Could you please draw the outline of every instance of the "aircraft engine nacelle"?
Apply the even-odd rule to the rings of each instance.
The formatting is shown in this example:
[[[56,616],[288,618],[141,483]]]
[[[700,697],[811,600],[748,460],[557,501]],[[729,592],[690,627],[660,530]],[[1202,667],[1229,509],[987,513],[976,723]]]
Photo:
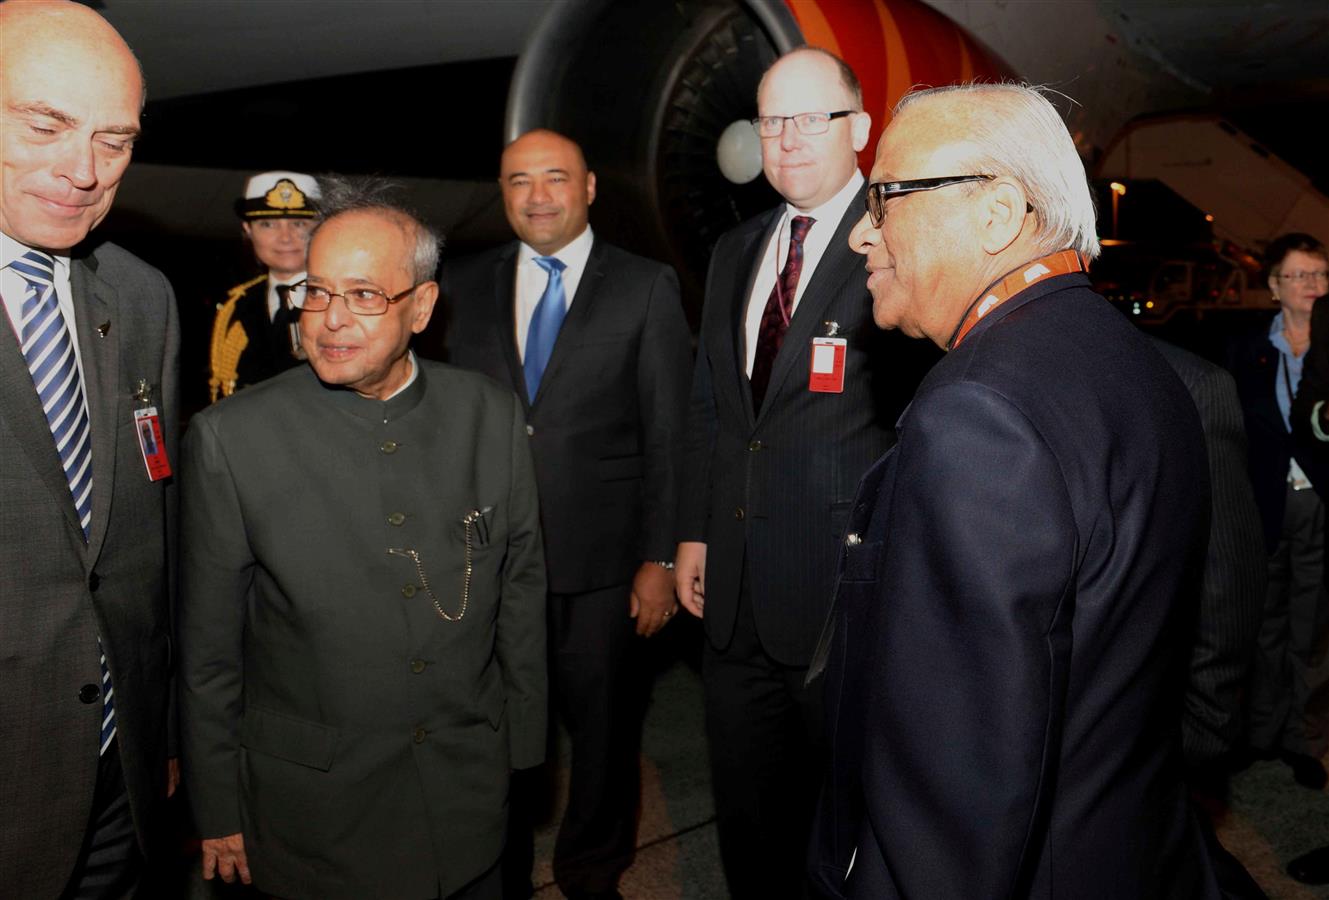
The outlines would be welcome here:
[[[690,313],[697,311],[710,252],[722,232],[779,201],[759,171],[759,143],[740,124],[756,115],[756,91],[761,74],[780,54],[804,44],[826,48],[847,60],[862,81],[865,108],[873,117],[873,137],[859,160],[865,174],[870,168],[877,139],[899,97],[913,86],[1010,77],[1010,70],[956,24],[918,0],[555,0],[529,36],[511,82],[505,126],[508,141],[537,126],[554,129],[579,140],[600,183],[592,220],[598,232],[611,241],[671,263],[679,271]],[[723,134],[724,170],[717,156]]]

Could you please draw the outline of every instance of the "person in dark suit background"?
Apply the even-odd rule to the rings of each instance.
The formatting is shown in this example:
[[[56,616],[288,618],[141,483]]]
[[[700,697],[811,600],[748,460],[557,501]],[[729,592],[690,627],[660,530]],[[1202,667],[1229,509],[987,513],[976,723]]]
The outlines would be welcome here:
[[[1304,381],[1312,346],[1312,308],[1325,287],[1326,256],[1323,246],[1308,235],[1293,233],[1272,241],[1266,250],[1270,289],[1282,308],[1268,324],[1234,342],[1229,364],[1239,387],[1250,446],[1250,475],[1261,514],[1269,569],[1269,583],[1249,688],[1246,737],[1248,757],[1281,758],[1289,765],[1297,782],[1316,791],[1326,786],[1326,774],[1321,758],[1329,747],[1329,673],[1324,665],[1329,644],[1329,594],[1325,586],[1325,506],[1317,492],[1329,490],[1329,469],[1318,459],[1316,433],[1296,422],[1298,408],[1308,426],[1312,415],[1305,402],[1317,393],[1314,379]]]
[[[552,687],[557,710],[571,737],[569,801],[554,849],[553,871],[559,887],[571,898],[612,897],[635,852],[640,720],[636,710],[639,674],[631,666],[635,635],[650,636],[668,623],[676,608],[671,570],[680,445],[691,350],[675,272],[663,264],[625,252],[597,236],[588,225],[588,208],[595,196],[595,178],[576,143],[550,131],[533,131],[512,142],[503,153],[500,179],[507,218],[519,240],[473,258],[449,261],[439,279],[449,314],[444,342],[448,361],[487,374],[510,387],[523,402],[537,477],[546,550]],[[537,786],[518,785],[509,849],[505,852],[508,897],[531,896],[532,823],[521,809]]]
[[[1319,297],[1313,304],[1310,327],[1310,345],[1304,361],[1301,383],[1292,405],[1291,416],[1291,429],[1295,440],[1310,448],[1308,461],[1316,468],[1312,475],[1312,483],[1322,502],[1329,500],[1329,474],[1320,474],[1329,463],[1329,452],[1325,446],[1329,439],[1329,415],[1325,412],[1329,403],[1329,293],[1329,265],[1325,265],[1324,253],[1321,249],[1319,264],[1312,263],[1300,269],[1301,277],[1279,279],[1299,286],[1308,284]],[[1287,867],[1288,874],[1297,880],[1310,884],[1329,884],[1329,844],[1315,849],[1292,860]],[[1303,244],[1303,252],[1315,244]]]
[[[109,211],[139,132],[144,80],[131,50],[111,26],[88,7],[65,2],[0,4],[0,159],[0,289],[7,320],[0,341],[0,641],[0,806],[0,892],[10,897],[130,897],[161,863],[164,803],[175,782],[168,767],[171,608],[175,494],[173,479],[149,480],[134,424],[137,393],[158,410],[168,458],[176,457],[178,322],[174,293],[162,274],[113,244],[92,245],[84,239]]]
[[[433,897],[498,900],[510,770],[536,766],[544,759],[547,715],[543,565],[535,482],[520,405],[506,390],[479,375],[415,358],[407,343],[425,327],[435,305],[438,238],[374,183],[328,183],[329,214],[311,238],[309,278],[291,288],[309,364],[253,386],[193,417],[184,447],[180,624],[182,741],[189,794],[203,844],[202,875],[242,880],[283,898]]]
[[[1218,888],[1180,776],[1182,701],[1209,516],[1204,437],[1194,403],[1180,380],[1145,337],[1090,289],[1084,261],[1098,252],[1093,203],[1079,154],[1056,109],[1034,89],[1004,83],[933,89],[907,94],[879,143],[866,214],[851,238],[866,259],[876,324],[926,337],[949,352],[928,374],[898,426],[901,441],[864,477],[841,555],[839,587],[817,665],[826,685],[833,760],[818,820],[811,872],[825,896],[863,898],[1217,898]]]
[[[858,478],[893,441],[892,426],[923,370],[907,340],[872,329],[869,298],[858,277],[861,263],[846,245],[863,183],[855,155],[868,141],[870,123],[856,76],[842,61],[821,49],[804,48],[785,55],[766,72],[758,89],[756,121],[766,178],[786,202],[722,235],[712,254],[692,386],[678,530],[677,576],[680,601],[704,625],[703,682],[721,855],[729,890],[737,898],[797,895],[817,783],[821,717],[817,693],[803,688],[804,674],[829,603],[836,547]],[[823,378],[812,379],[814,340],[823,345],[818,358],[840,356]]]
[[[1211,818],[1222,814],[1226,806],[1228,768],[1233,753],[1241,744],[1244,691],[1264,603],[1267,580],[1267,563],[1260,517],[1246,466],[1247,446],[1240,399],[1234,379],[1225,369],[1177,346],[1155,338],[1152,343],[1179,376],[1196,404],[1205,438],[1211,490],[1210,529],[1201,580],[1182,720],[1182,747],[1187,779],[1218,882],[1227,900],[1263,900],[1266,896],[1241,863],[1219,843]]]
[[[1196,406],[1205,437],[1212,497],[1210,526],[1183,719],[1183,753],[1188,768],[1195,777],[1208,782],[1217,777],[1241,741],[1243,693],[1264,602],[1267,568],[1261,520],[1247,468],[1247,443],[1239,392],[1233,376],[1221,367],[1179,347],[1155,338],[1152,343],[1184,383]]]
[[[301,364],[297,316],[281,297],[279,289],[304,278],[309,237],[318,217],[319,184],[312,176],[286,171],[257,173],[246,181],[243,197],[235,202],[244,236],[265,273],[235,285],[217,308],[213,324],[209,358],[210,366],[209,391],[212,402]]]

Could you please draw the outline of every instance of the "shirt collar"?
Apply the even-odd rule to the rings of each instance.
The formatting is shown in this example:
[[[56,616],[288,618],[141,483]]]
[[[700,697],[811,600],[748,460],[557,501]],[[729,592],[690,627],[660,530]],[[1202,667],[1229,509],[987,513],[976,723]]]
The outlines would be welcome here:
[[[1268,337],[1269,342],[1284,355],[1289,356],[1294,356],[1291,347],[1284,334],[1283,323],[1283,315],[1280,310],[1273,318],[1271,322]]]
[[[838,225],[852,201],[861,195],[865,179],[859,170],[855,168],[849,180],[837,193],[824,203],[813,209],[805,212],[786,202],[786,215],[791,218],[795,216],[808,216],[819,222],[831,222]]]
[[[546,255],[558,258],[568,268],[573,268],[579,271],[584,267],[589,256],[593,240],[592,228],[588,225],[579,236],[554,253]],[[519,246],[519,256],[518,263],[523,264],[547,254],[541,254],[522,241]]]
[[[8,268],[11,263],[33,249],[6,234],[0,231],[0,269]],[[62,255],[51,253],[47,251],[40,251],[53,258],[57,267],[57,277],[67,280],[70,261],[70,256],[66,254]]]

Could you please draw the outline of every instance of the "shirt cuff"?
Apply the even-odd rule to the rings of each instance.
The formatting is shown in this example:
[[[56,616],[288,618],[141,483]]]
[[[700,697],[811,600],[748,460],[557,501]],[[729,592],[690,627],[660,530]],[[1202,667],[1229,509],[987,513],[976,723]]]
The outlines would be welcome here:
[[[1329,435],[1320,427],[1320,418],[1321,410],[1326,401],[1319,401],[1314,404],[1311,419],[1311,427],[1314,435],[1320,442],[1329,442]]]

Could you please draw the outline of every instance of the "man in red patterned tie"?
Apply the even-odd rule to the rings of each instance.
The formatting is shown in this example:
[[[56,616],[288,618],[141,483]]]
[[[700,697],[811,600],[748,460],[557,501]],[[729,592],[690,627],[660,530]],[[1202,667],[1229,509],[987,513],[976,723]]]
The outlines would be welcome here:
[[[821,49],[803,48],[781,58],[766,72],[759,87],[755,127],[761,138],[764,174],[785,202],[725,234],[716,246],[708,281],[692,391],[676,571],[680,602],[705,621],[703,672],[721,855],[733,897],[796,897],[802,884],[807,832],[816,785],[821,706],[802,681],[828,606],[837,543],[858,478],[893,441],[891,426],[918,377],[902,378],[902,350],[909,342],[875,331],[858,261],[846,240],[859,212],[863,181],[855,156],[868,140],[870,124],[856,76],[842,61]]]

